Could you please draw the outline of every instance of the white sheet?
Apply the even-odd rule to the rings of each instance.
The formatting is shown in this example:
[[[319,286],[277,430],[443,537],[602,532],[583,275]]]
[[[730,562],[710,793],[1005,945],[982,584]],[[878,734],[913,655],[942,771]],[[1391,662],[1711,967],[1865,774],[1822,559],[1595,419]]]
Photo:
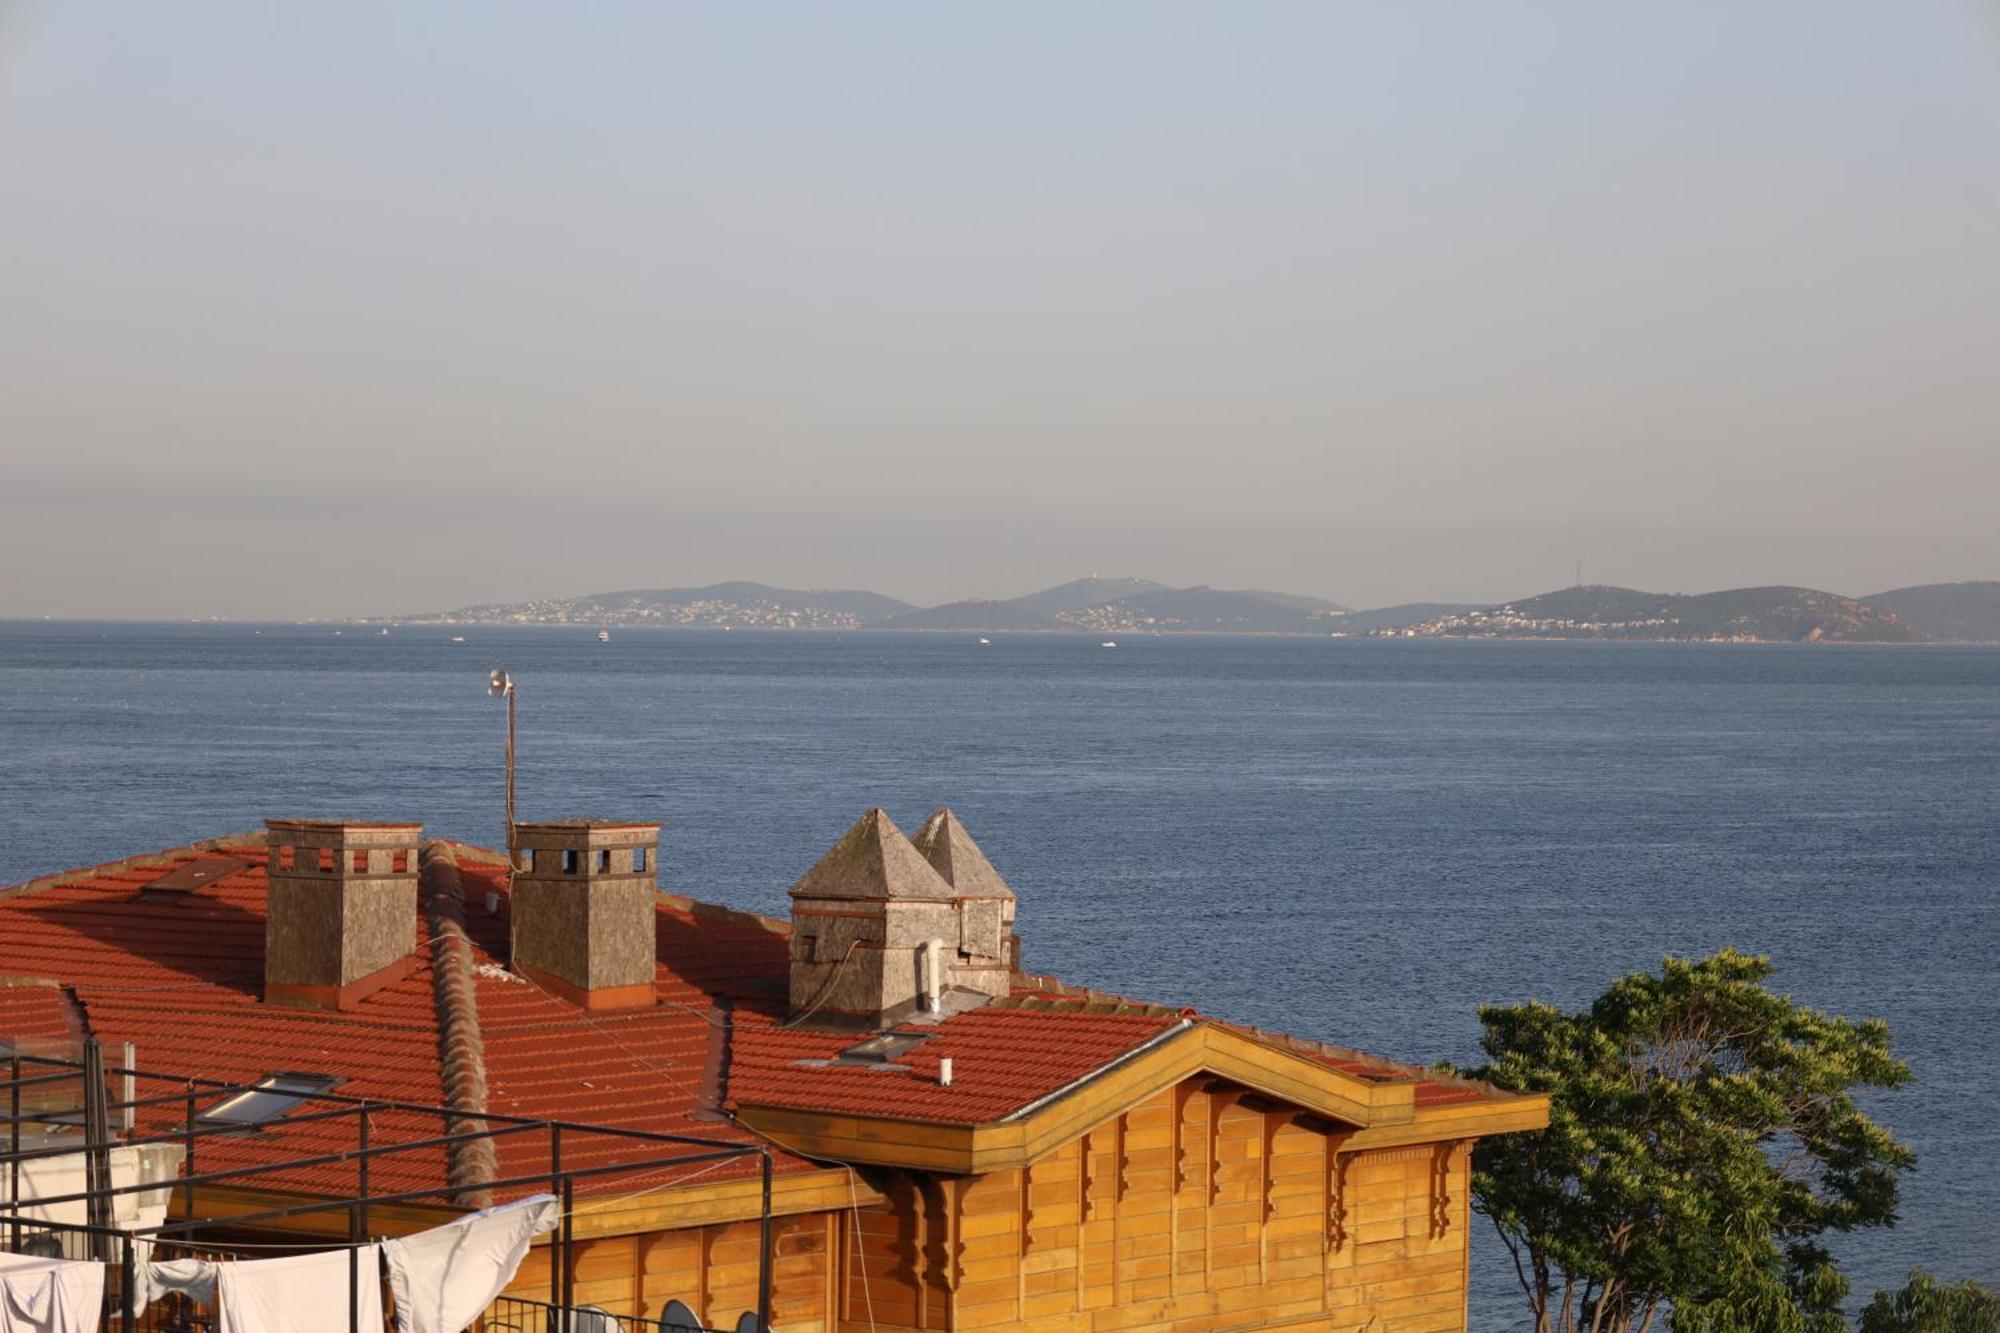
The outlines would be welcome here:
[[[99,1333],[105,1278],[105,1266],[96,1262],[45,1259],[11,1254],[0,1254],[0,1333]]]
[[[278,1259],[230,1262],[217,1265],[216,1299],[218,1304],[216,1333],[346,1333],[350,1326],[349,1306],[351,1290],[357,1305],[354,1327],[371,1332],[382,1327],[380,1247],[371,1245],[354,1251],[355,1280],[351,1288],[349,1250],[338,1250]]]
[[[181,1259],[140,1264],[138,1270],[138,1289],[135,1299],[135,1318],[152,1303],[171,1293],[182,1293],[201,1306],[214,1305],[219,1265],[212,1261],[196,1259]]]
[[[560,1201],[551,1195],[543,1194],[474,1213],[416,1235],[383,1242],[399,1333],[460,1333],[474,1322],[516,1274],[535,1236],[552,1230],[560,1222]]]

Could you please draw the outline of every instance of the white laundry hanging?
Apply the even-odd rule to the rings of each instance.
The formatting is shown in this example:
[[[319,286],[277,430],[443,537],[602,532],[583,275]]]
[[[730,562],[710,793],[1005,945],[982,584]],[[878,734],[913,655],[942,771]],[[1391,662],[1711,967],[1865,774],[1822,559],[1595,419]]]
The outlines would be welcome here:
[[[0,1253],[0,1333],[99,1333],[106,1266],[96,1262],[53,1259]]]
[[[515,1276],[535,1237],[556,1228],[560,1220],[560,1201],[552,1195],[542,1194],[477,1212],[415,1235],[383,1242],[399,1333],[460,1333],[471,1325]]]
[[[216,1333],[348,1333],[350,1326],[370,1331],[382,1328],[380,1246],[371,1245],[275,1259],[227,1262],[216,1265]],[[355,1304],[352,1326],[349,1311],[350,1298]]]
[[[180,1259],[160,1262],[150,1262],[139,1265],[134,1314],[139,1316],[152,1303],[169,1294],[179,1293],[204,1306],[214,1304],[219,1265],[213,1261],[197,1259]]]

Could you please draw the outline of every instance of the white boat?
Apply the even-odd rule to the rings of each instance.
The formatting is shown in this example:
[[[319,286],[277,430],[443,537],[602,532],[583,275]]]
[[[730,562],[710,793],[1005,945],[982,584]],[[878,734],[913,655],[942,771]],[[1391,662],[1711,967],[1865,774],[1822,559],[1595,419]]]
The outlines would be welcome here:
[[[1114,649],[1118,646],[1116,642],[1112,640],[1107,640],[1100,643],[1100,648],[1107,649]]]
[[[455,643],[464,643],[467,641],[465,636],[461,635],[456,635],[451,637],[450,642]]]
[[[389,636],[390,630],[385,627],[379,630],[380,636]]]
[[[600,629],[597,634],[597,638],[600,643],[609,643],[611,639],[608,629]]]
[[[990,638],[981,637],[978,641],[979,644],[983,646],[990,646],[991,642]]]

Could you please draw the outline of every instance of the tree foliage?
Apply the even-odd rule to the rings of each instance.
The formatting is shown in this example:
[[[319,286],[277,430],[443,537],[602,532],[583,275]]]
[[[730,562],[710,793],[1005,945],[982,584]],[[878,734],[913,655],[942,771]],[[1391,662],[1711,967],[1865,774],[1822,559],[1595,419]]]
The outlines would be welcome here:
[[[1660,972],[1626,975],[1583,1012],[1571,1014],[1541,1003],[1481,1008],[1487,1064],[1465,1072],[1503,1087],[1551,1094],[1551,1123],[1545,1131],[1485,1139],[1474,1156],[1474,1203],[1492,1221],[1510,1251],[1540,1333],[1640,1333],[1670,1319],[1676,1333],[1828,1333],[1846,1327],[1839,1313],[1847,1286],[1817,1240],[1826,1233],[1895,1222],[1898,1174],[1914,1156],[1857,1108],[1854,1091],[1902,1085],[1910,1071],[1891,1054],[1887,1024],[1826,1016],[1769,990],[1769,960],[1726,949],[1704,960],[1666,959]]]
[[[2000,1295],[1970,1280],[1948,1287],[1920,1268],[1913,1271],[1907,1285],[1898,1292],[1879,1292],[1861,1312],[1857,1333],[2000,1333]]]

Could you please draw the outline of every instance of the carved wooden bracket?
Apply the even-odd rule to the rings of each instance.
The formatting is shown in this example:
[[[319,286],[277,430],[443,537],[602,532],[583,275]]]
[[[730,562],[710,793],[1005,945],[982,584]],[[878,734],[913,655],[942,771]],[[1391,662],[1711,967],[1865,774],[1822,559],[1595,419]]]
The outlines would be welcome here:
[[[1096,1217],[1094,1166],[1094,1133],[1085,1133],[1079,1141],[1079,1219],[1083,1222],[1093,1221]]]
[[[1028,1255],[1034,1244],[1033,1226],[1035,1213],[1032,1204],[1032,1167],[1024,1164],[1019,1171],[1020,1194],[1019,1199],[1020,1226],[1020,1255]]]
[[[940,1182],[938,1188],[945,1222],[942,1273],[944,1285],[949,1292],[957,1293],[964,1277],[964,1259],[966,1247],[962,1235],[962,1207],[965,1182],[960,1178]]]
[[[1114,1141],[1115,1157],[1114,1202],[1122,1202],[1130,1188],[1130,1158],[1128,1150],[1129,1116],[1122,1113],[1116,1120]]]
[[[1433,1146],[1431,1158],[1431,1206],[1430,1235],[1432,1239],[1442,1238],[1449,1232],[1452,1220],[1452,1200],[1450,1194],[1450,1184],[1453,1160],[1466,1141],[1460,1140],[1440,1143]]]
[[[1173,1191],[1177,1194],[1187,1187],[1189,1176],[1190,1157],[1186,1136],[1186,1114],[1196,1090],[1188,1083],[1178,1084],[1174,1092],[1171,1152],[1174,1169]]]
[[[1221,1168],[1219,1146],[1221,1121],[1226,1110],[1241,1097],[1240,1091],[1214,1091],[1210,1093],[1209,1116],[1207,1129],[1208,1201],[1211,1206],[1221,1198]]]
[[[1329,1135],[1326,1139],[1326,1174],[1327,1186],[1326,1245],[1329,1254],[1338,1254],[1347,1242],[1348,1236],[1347,1222],[1349,1214],[1347,1190],[1347,1176],[1352,1157],[1340,1151],[1344,1136]]]
[[[1260,1191],[1263,1218],[1268,1222],[1276,1213],[1274,1155],[1276,1136],[1282,1125],[1291,1118],[1289,1112],[1265,1111],[1261,1117]]]

